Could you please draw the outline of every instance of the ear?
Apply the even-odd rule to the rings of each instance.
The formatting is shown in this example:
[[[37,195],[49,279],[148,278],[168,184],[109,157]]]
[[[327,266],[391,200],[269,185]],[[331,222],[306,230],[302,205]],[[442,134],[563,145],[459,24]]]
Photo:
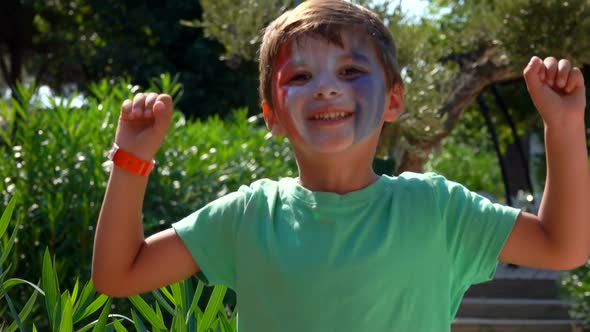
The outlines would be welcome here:
[[[395,83],[391,88],[387,95],[386,106],[384,113],[384,118],[383,116],[385,122],[392,122],[398,119],[403,111],[403,86],[399,83]]]
[[[269,104],[265,101],[263,101],[262,104],[263,116],[267,127],[273,136],[285,136],[285,130],[276,116],[275,112],[271,109]]]

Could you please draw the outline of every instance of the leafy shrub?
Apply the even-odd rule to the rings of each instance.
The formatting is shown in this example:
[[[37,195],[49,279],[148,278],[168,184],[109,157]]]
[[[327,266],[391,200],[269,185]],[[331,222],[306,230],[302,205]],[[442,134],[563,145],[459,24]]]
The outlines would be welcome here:
[[[583,321],[586,327],[590,329],[590,260],[586,265],[573,271],[567,272],[561,280],[562,288],[565,292],[565,296],[573,303],[572,316]]]
[[[0,330],[9,332],[20,331],[37,331],[37,326],[42,330],[61,331],[74,331],[74,327],[78,325],[77,332],[94,331],[128,331],[125,325],[133,327],[137,331],[147,331],[145,320],[149,323],[153,331],[205,331],[235,332],[237,328],[237,309],[229,315],[221,304],[227,289],[223,286],[215,286],[204,311],[197,306],[205,288],[201,282],[194,288],[195,278],[191,278],[151,292],[155,299],[155,305],[150,305],[139,295],[128,298],[135,308],[130,310],[132,315],[110,314],[112,299],[103,294],[97,296],[91,280],[81,287],[77,279],[73,289],[61,292],[54,264],[47,249],[43,255],[43,263],[41,281],[36,285],[26,280],[18,278],[7,278],[10,271],[10,264],[5,268],[4,264],[15,242],[18,226],[13,231],[8,239],[5,235],[17,200],[13,197],[0,218],[0,301],[4,300],[7,306],[0,306]],[[10,289],[20,285],[29,286],[34,290],[21,310],[17,309],[9,294]],[[38,307],[37,298],[40,293],[45,298],[41,306],[45,307],[46,315],[41,316],[34,310]],[[11,318],[10,322],[5,318],[7,310]],[[101,312],[97,319],[93,319],[97,312]]]
[[[90,87],[93,96],[88,96],[81,107],[72,107],[75,95],[68,99],[50,98],[50,107],[43,107],[34,95],[34,89],[20,86],[16,97],[8,103],[0,101],[0,119],[4,119],[0,134],[4,141],[0,148],[0,191],[5,205],[18,186],[21,205],[15,211],[16,220],[20,220],[19,233],[11,259],[15,274],[32,281],[42,266],[43,248],[47,247],[56,254],[56,268],[65,285],[73,285],[76,275],[84,279],[89,278],[94,229],[108,178],[108,168],[104,164],[104,152],[112,145],[121,102],[140,90],[124,81],[116,82],[103,81]],[[223,121],[216,116],[205,122],[187,122],[180,112],[175,112],[172,126],[164,144],[156,157],[158,164],[151,176],[144,204],[144,226],[147,234],[167,227],[208,202],[258,178],[284,176],[294,174],[295,162],[285,140],[272,140],[257,117],[247,118],[246,109],[233,112],[233,118]],[[181,88],[168,75],[152,82],[151,90],[177,94]]]
[[[461,142],[451,137],[445,141],[441,152],[431,154],[425,168],[428,171],[433,171],[445,176],[450,180],[458,182],[464,185],[472,191],[481,192],[485,192],[496,199],[500,199],[504,197],[504,185],[501,178],[500,169],[497,158],[494,152],[486,151]]]

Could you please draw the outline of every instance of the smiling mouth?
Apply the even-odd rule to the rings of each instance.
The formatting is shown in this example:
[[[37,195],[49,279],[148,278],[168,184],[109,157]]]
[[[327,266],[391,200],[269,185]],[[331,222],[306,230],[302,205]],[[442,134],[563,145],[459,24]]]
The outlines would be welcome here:
[[[321,121],[334,121],[348,119],[346,118],[352,117],[353,113],[340,111],[341,112],[325,112],[314,115],[309,118],[310,120]]]

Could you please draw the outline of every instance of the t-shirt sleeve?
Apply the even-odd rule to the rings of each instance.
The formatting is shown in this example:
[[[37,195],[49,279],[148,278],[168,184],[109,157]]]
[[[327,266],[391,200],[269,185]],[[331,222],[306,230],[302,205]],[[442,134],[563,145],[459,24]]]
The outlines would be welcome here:
[[[457,284],[467,287],[473,284],[484,282],[492,279],[497,268],[499,255],[510,233],[519,214],[520,210],[492,202],[486,198],[469,190],[460,184],[450,181],[439,175],[431,175],[435,188],[435,196],[442,221],[446,229],[447,247],[453,270],[454,279]]]
[[[240,191],[229,194],[212,202],[172,225],[192,255],[200,270],[196,276],[207,285],[223,284],[232,289],[235,283],[235,257],[237,228],[242,219],[248,197],[248,193],[240,188]]]

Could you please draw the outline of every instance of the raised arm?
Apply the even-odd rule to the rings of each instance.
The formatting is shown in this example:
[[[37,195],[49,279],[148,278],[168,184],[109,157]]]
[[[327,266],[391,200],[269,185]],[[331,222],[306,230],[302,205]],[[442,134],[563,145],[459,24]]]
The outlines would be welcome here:
[[[568,60],[557,61],[553,56],[543,60],[534,56],[524,71],[524,75],[530,95],[544,122],[547,166],[546,184],[538,216],[525,213],[521,214],[500,256],[502,261],[538,267],[563,270],[569,270],[584,264],[590,255],[590,177],[588,169],[584,115],[586,103],[584,79],[580,70],[572,66]]]
[[[99,292],[118,297],[123,297],[148,291],[184,279],[197,272],[199,268],[182,241],[172,228],[145,239],[142,224],[142,208],[148,177],[136,174],[113,165],[96,230],[92,268],[92,277],[95,287]],[[144,160],[152,160],[163,141],[171,122],[173,105],[170,95],[137,94],[133,101],[127,100],[123,103],[115,140],[120,148]]]

